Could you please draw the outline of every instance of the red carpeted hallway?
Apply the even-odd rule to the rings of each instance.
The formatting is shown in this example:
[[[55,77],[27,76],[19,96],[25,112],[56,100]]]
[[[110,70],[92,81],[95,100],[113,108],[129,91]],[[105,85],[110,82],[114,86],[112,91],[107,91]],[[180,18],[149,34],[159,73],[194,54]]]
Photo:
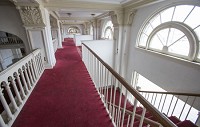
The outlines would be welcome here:
[[[38,83],[18,117],[14,123],[12,127],[111,127],[113,126],[105,109],[94,86],[84,65],[79,54],[78,55],[77,49],[72,39],[67,39],[63,44],[63,49],[58,49],[56,53],[56,57],[57,61],[56,66],[52,69],[45,71]]]

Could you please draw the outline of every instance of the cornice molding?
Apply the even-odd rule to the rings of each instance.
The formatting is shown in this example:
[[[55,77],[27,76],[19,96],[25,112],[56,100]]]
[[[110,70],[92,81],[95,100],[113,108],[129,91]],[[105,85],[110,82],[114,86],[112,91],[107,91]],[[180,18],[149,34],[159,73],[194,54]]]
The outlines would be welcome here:
[[[124,4],[122,4],[122,6],[124,9],[131,8],[137,9],[142,7],[157,3],[164,1],[165,0],[139,0],[135,2],[133,1],[128,2]]]
[[[75,8],[79,9],[77,8],[86,9],[91,9],[98,10],[96,9],[110,10],[114,10],[118,9],[122,7],[120,4],[116,4],[102,3],[86,2],[82,2],[72,1],[74,2],[70,1],[71,2],[67,1],[61,1],[59,2],[55,1],[51,1],[47,3],[43,3],[44,7],[46,7],[51,10],[57,10],[57,8]]]

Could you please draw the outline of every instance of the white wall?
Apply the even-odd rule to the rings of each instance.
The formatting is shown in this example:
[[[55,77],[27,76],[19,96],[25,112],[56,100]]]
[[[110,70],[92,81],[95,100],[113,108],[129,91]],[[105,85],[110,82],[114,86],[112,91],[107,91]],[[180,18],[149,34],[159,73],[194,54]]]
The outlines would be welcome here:
[[[81,41],[86,40],[93,40],[93,35],[75,35],[75,38],[74,38],[76,46],[81,46]]]
[[[0,6],[0,18],[1,16],[0,23],[0,31],[3,31],[16,35],[23,40],[24,43],[26,48],[25,48],[27,53],[31,52],[30,51],[30,49],[28,45],[28,42],[26,34],[25,29],[23,26],[23,25],[19,12],[16,8],[17,7],[11,6]]]
[[[140,28],[147,18],[153,14],[158,8],[161,8],[172,3],[174,3],[174,0],[168,0],[161,3],[138,9],[133,22],[132,27],[131,40],[129,45],[128,54],[128,59],[127,74],[126,78],[129,83],[130,83],[131,79],[131,75],[134,70],[138,72],[145,77],[156,84],[168,91],[190,92],[194,92],[199,93],[200,91],[200,77],[199,79],[200,71],[200,65],[196,65],[196,64],[177,59],[151,52],[136,48],[136,41],[138,33],[140,29]],[[191,0],[190,2],[194,1],[195,2],[200,2],[197,0]],[[176,2],[179,1],[184,1],[182,0],[176,0]]]
[[[94,40],[90,41],[83,41],[81,42],[85,44],[94,51],[100,58],[110,66],[113,67],[113,41],[111,40]]]
[[[6,69],[7,67],[13,63],[13,61],[12,61],[16,56],[16,54],[13,54],[12,49],[1,49],[0,52],[0,62],[2,66],[2,69]]]

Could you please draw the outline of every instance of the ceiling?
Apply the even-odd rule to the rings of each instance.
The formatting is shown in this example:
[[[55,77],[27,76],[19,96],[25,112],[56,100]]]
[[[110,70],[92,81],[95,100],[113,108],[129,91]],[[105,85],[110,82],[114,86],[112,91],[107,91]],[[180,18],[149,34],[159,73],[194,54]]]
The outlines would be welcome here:
[[[147,3],[152,3],[160,1],[163,1],[161,0],[0,0],[1,1],[13,1],[19,3],[26,3],[24,4],[31,3],[39,3],[41,4],[46,8],[63,23],[68,24],[82,24],[82,23],[90,20],[97,16],[98,16],[109,11],[111,11],[119,9],[123,7],[131,4],[136,6],[141,5],[143,5]]]

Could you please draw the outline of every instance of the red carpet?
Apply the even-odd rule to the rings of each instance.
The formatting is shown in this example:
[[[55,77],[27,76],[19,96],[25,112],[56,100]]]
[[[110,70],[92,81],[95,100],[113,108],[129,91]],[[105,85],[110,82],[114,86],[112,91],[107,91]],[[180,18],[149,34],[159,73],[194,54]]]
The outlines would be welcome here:
[[[66,42],[63,42],[63,49],[58,49],[56,53],[56,57],[57,61],[56,66],[52,69],[45,71],[34,90],[26,104],[13,125],[13,127],[111,127],[113,126],[110,120],[93,84],[77,50],[72,39],[67,39]]]

